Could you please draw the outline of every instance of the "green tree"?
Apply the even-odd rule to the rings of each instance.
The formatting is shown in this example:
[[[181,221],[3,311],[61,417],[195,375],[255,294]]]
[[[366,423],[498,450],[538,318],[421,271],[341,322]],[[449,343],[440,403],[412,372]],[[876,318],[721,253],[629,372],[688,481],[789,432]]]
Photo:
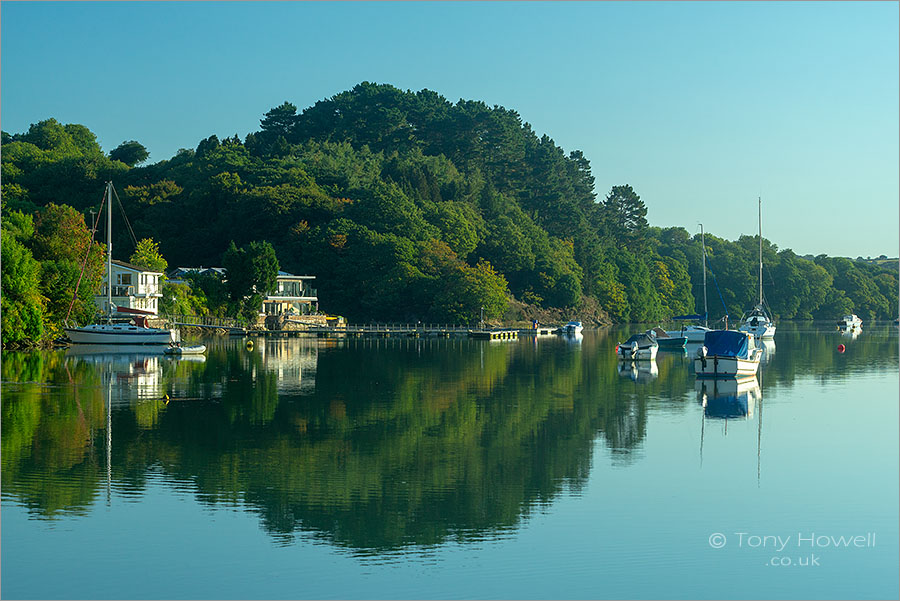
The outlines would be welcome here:
[[[47,308],[50,320],[57,325],[68,317],[80,323],[92,320],[97,311],[94,297],[99,293],[105,273],[105,248],[92,240],[93,236],[85,224],[83,215],[70,206],[50,203],[35,215],[35,232],[31,245],[34,258],[41,262],[41,292],[48,300]]]
[[[279,264],[273,247],[267,241],[253,242],[238,249],[232,240],[221,261],[227,273],[227,285],[230,297],[241,315],[254,322],[261,308],[263,297],[276,289]]]
[[[646,218],[647,208],[630,185],[614,186],[602,204],[606,222],[610,233],[615,240],[633,249],[639,247],[643,241],[648,225]]]
[[[150,238],[145,238],[138,241],[135,250],[130,257],[128,262],[151,271],[160,272],[164,274],[168,266],[167,261],[162,256],[159,251],[159,244]],[[164,280],[166,275],[163,275]]]
[[[4,227],[2,231],[2,260],[3,264],[2,275],[2,300],[2,344],[18,342],[25,340],[37,341],[41,339],[44,333],[44,315],[46,300],[40,293],[40,265],[33,257],[29,249],[24,246],[15,235]]]
[[[119,161],[130,167],[133,167],[147,160],[149,153],[145,147],[137,141],[126,141],[110,152],[109,156],[111,160]]]

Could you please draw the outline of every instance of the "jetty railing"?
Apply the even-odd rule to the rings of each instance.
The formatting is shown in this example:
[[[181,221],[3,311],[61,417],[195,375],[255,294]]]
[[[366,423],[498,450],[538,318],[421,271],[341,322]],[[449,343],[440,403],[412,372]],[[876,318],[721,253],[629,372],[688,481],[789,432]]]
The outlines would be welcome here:
[[[237,318],[227,318],[212,316],[204,316],[177,314],[160,314],[161,318],[177,325],[196,326],[200,327],[230,329],[246,329],[248,325],[248,321]]]

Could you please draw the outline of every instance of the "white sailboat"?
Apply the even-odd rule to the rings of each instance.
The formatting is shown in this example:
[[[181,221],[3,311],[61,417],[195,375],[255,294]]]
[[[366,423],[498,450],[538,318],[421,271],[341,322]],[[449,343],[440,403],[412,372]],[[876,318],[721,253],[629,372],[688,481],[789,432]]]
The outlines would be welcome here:
[[[708,326],[708,305],[707,301],[706,264],[706,256],[705,237],[702,222],[701,225],[702,266],[703,282],[704,315],[691,315],[679,316],[672,318],[677,320],[682,319],[703,319],[705,325],[687,325],[683,326],[678,330],[664,331],[668,336],[678,338],[682,337],[686,339],[686,343],[702,343],[707,332],[712,331]]]
[[[739,329],[740,331],[753,334],[755,338],[761,340],[774,338],[776,327],[766,311],[763,296],[763,274],[762,251],[761,218],[761,197],[759,200],[759,302],[744,319]]]
[[[176,337],[174,330],[147,327],[142,325],[136,325],[128,320],[121,317],[115,318],[112,313],[113,304],[112,299],[112,243],[111,236],[112,214],[112,181],[107,183],[106,199],[107,205],[107,304],[109,311],[100,323],[92,324],[81,327],[68,325],[63,328],[68,338],[74,344],[116,344],[139,345],[167,345],[173,343]]]

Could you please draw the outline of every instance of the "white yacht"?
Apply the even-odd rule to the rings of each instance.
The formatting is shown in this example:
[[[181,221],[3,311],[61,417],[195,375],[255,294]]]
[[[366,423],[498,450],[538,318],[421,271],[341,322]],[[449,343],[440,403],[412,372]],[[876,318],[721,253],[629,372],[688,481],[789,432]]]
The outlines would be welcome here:
[[[763,294],[763,273],[762,250],[761,219],[761,197],[759,200],[759,299],[758,303],[743,320],[738,330],[752,334],[759,340],[774,338],[776,326],[769,316],[765,308],[765,304]]]
[[[138,345],[167,345],[174,342],[176,337],[174,330],[147,327],[146,318],[131,320],[120,315],[116,318],[111,311],[115,306],[112,301],[112,243],[111,238],[113,185],[108,182],[104,201],[107,205],[107,305],[109,311],[101,323],[87,325],[82,327],[66,325],[63,329],[72,344],[115,344]]]

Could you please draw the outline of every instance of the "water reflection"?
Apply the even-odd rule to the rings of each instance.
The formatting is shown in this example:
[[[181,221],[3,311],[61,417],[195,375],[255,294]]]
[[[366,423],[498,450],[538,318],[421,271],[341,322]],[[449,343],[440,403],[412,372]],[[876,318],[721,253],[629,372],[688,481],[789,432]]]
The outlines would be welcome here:
[[[621,377],[629,378],[633,381],[638,382],[647,382],[659,376],[659,370],[656,361],[619,361],[618,366],[618,372]]]
[[[773,360],[776,349],[776,345],[774,339],[764,339],[759,342],[758,346],[762,349],[761,359],[761,364],[767,364]]]
[[[761,391],[757,376],[748,378],[734,379],[696,379],[695,386],[699,400],[704,410],[705,417],[720,419],[752,418],[755,406],[761,398]]]
[[[613,347],[621,332],[591,332],[576,343],[562,336],[500,344],[458,339],[258,340],[251,349],[240,339],[211,339],[205,362],[168,358],[145,348],[111,352],[98,348],[39,353],[3,353],[2,485],[4,497],[17,500],[40,518],[87,512],[110,484],[136,497],[145,493],[150,473],[177,488],[189,486],[202,504],[246,507],[259,515],[266,532],[287,545],[299,531],[312,532],[335,544],[376,552],[411,545],[434,545],[450,539],[466,541],[511,528],[565,490],[576,491],[589,479],[594,445],[604,445],[614,466],[627,466],[641,459],[649,413],[662,405],[668,413],[699,413],[700,420],[743,420],[761,417],[762,387],[790,387],[795,378],[847,378],[854,370],[897,366],[896,327],[886,336],[863,335],[842,355],[834,331],[779,328],[779,354],[772,349],[758,379],[738,382],[695,380],[688,353],[669,353],[652,362],[618,362]]]

